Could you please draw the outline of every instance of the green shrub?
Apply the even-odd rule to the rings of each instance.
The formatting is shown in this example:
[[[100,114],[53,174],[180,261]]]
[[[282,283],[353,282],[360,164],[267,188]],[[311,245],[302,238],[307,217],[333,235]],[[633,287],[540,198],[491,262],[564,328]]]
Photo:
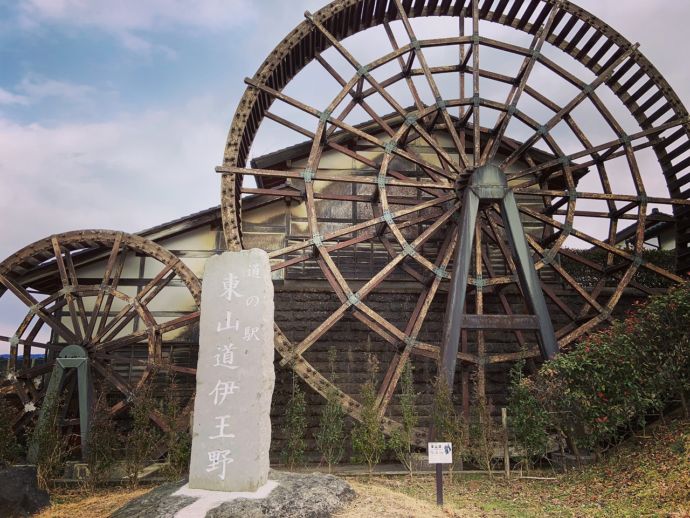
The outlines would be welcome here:
[[[154,460],[152,458],[161,435],[151,422],[151,416],[156,407],[156,402],[153,397],[153,390],[151,382],[145,382],[133,396],[129,411],[132,419],[132,424],[128,434],[124,437],[125,449],[124,455],[125,475],[129,488],[137,487],[142,470]]]
[[[298,378],[293,370],[292,379],[292,391],[291,396],[286,405],[283,427],[283,432],[285,441],[281,455],[284,463],[291,469],[304,463],[304,454],[306,447],[305,433],[307,425],[306,414],[306,404],[305,395],[298,382]]]
[[[602,273],[565,254],[559,254],[561,266],[583,286],[595,286],[601,278]],[[674,250],[643,250],[640,255],[646,261],[671,272],[675,270],[676,260],[676,254]],[[669,287],[671,281],[645,268],[639,268],[634,276],[633,281],[650,288],[662,288]],[[569,253],[602,267],[606,267],[608,253],[605,249],[596,248],[594,249],[566,249]],[[621,265],[626,267],[621,270],[621,275],[631,263],[627,260],[615,255],[613,266]],[[614,286],[617,280],[610,280],[607,285]]]
[[[93,412],[87,442],[87,452],[85,460],[88,467],[88,476],[84,482],[88,491],[102,485],[107,481],[116,462],[121,439],[115,427],[104,387],[101,387],[93,407]]]
[[[166,391],[164,397],[157,401],[157,411],[165,424],[166,429],[163,434],[163,438],[167,450],[166,457],[167,462],[163,470],[163,475],[169,480],[177,480],[185,476],[189,470],[191,451],[191,433],[188,426],[189,422],[189,416],[183,413],[184,407],[180,404],[179,387],[176,377],[172,374],[167,376]]]
[[[385,449],[385,439],[376,403],[376,392],[374,382],[370,380],[363,385],[361,394],[362,400],[361,421],[356,423],[352,431],[352,445],[356,460],[367,464],[370,475],[373,471],[373,469],[380,461],[381,456]]]
[[[462,469],[463,461],[468,452],[468,432],[466,423],[462,415],[457,412],[455,407],[450,389],[446,381],[442,376],[438,376],[434,383],[434,396],[432,410],[432,421],[434,436],[434,440],[442,442],[451,442],[453,446],[453,462],[450,467],[452,477],[453,470],[458,469]]]
[[[642,425],[650,413],[660,411],[670,400],[680,400],[687,407],[687,394],[690,388],[690,287],[686,284],[670,289],[666,294],[652,297],[644,304],[637,304],[624,320],[615,321],[610,327],[589,336],[571,350],[544,364],[537,375],[530,380],[520,380],[516,389],[521,395],[523,412],[528,412],[542,423],[548,414],[549,426],[571,437],[575,446],[598,450],[620,440],[630,427]],[[511,409],[511,415],[515,416],[517,409]],[[525,426],[542,426],[532,423]]]
[[[496,420],[492,417],[491,412],[492,408],[490,403],[483,394],[477,394],[471,408],[468,432],[468,445],[469,453],[476,464],[486,471],[492,476],[494,464],[494,454],[500,443],[501,431]]]
[[[13,464],[19,460],[21,453],[21,448],[19,444],[14,430],[12,424],[16,419],[18,412],[11,404],[7,397],[0,396],[0,468]]]
[[[539,403],[530,388],[530,382],[523,375],[525,361],[521,360],[515,364],[511,370],[510,376],[511,382],[509,392],[508,408],[509,428],[522,461],[529,470],[533,462],[546,454],[549,437],[548,429],[551,423],[550,417],[543,406]]]
[[[376,381],[378,370],[378,358],[369,351],[367,358],[367,364],[368,380],[362,385],[361,394],[361,410],[360,421],[356,423],[352,430],[352,445],[355,462],[363,462],[368,465],[370,477],[374,467],[379,463],[386,446],[385,438],[377,404]],[[371,341],[368,336],[367,343],[367,350],[371,351]]]
[[[413,368],[409,360],[405,365],[401,378],[400,388],[401,422],[402,426],[398,429],[394,430],[389,439],[389,447],[394,453],[396,457],[406,468],[412,478],[413,468],[412,456],[414,451],[412,445],[415,433],[415,428],[419,420],[419,416],[415,407],[417,395],[414,389]]]
[[[328,465],[328,470],[331,474],[333,465],[338,463],[342,459],[344,452],[345,430],[345,413],[339,401],[335,390],[331,390],[327,396],[327,400],[320,417],[319,428],[315,438],[317,448]],[[328,355],[331,372],[331,380],[335,382],[335,349],[329,349]]]
[[[41,408],[42,414],[31,435],[31,443],[30,447],[36,463],[38,486],[45,489],[49,488],[51,481],[64,471],[64,464],[68,454],[68,449],[66,441],[62,434],[61,425],[60,408],[61,398],[55,395],[45,395]]]

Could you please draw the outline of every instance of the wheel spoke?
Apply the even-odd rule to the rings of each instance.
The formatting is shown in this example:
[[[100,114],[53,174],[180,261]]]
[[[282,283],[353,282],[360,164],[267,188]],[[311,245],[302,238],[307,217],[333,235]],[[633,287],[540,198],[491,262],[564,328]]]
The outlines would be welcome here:
[[[376,320],[381,317],[377,315],[362,303],[366,296],[391,274],[399,263],[408,255],[405,250],[395,257],[380,271],[374,276],[356,293],[348,293],[348,301],[344,303],[320,325],[294,348],[291,355],[283,358],[281,366],[287,365],[297,357],[301,355],[327,331],[344,316],[345,312],[353,305],[360,309]],[[455,211],[455,207],[446,212],[424,231],[410,246],[414,249],[422,244],[427,240],[450,219]],[[393,334],[400,335],[404,338],[405,334],[393,327]]]
[[[402,56],[397,56],[397,61],[401,69],[402,77],[404,78],[408,88],[413,98],[418,111],[422,111],[424,107],[418,91],[410,76],[411,66],[413,61],[414,53],[410,52],[408,63],[406,64]],[[388,21],[384,21],[383,25],[392,48],[397,51],[399,48],[397,41]]]
[[[19,338],[16,342],[20,345],[35,347],[46,350],[59,351],[63,349],[63,346],[55,344],[48,344],[34,341],[33,339],[23,339]],[[11,343],[14,341],[12,337],[9,337],[0,335],[0,341]]]
[[[387,220],[380,217],[376,217],[366,221],[352,225],[330,232],[324,234],[319,238],[324,241],[329,241],[345,235],[352,234],[372,227]],[[390,220],[394,221],[408,215],[433,207],[440,205],[453,199],[454,195],[450,194],[439,198],[428,200],[420,204],[390,212]],[[269,258],[276,258],[314,245],[314,240],[313,238],[269,253]]]
[[[329,122],[356,137],[358,137],[385,150],[388,147],[386,142],[360,129],[350,125],[341,120],[334,117],[329,113],[324,113],[295,99],[252,79],[246,78],[245,81],[248,85],[252,86],[320,120],[323,117]],[[391,152],[416,164],[423,168],[443,176],[448,175],[444,170],[393,145]],[[441,154],[451,167],[455,167],[452,162],[452,159],[442,149],[435,149],[436,152]],[[420,134],[430,145],[434,145],[435,142],[430,135],[419,128]],[[232,172],[226,167],[216,167],[217,172],[225,173]],[[405,120],[410,116],[401,108],[401,114]],[[339,181],[332,178],[330,181]],[[284,175],[288,173],[283,171]]]
[[[180,259],[176,259],[172,262],[164,265],[163,269],[143,287],[136,297],[132,298],[130,304],[122,309],[104,328],[97,336],[93,338],[92,343],[99,343],[103,340],[107,341],[111,340],[138,314],[142,314],[141,306],[147,304],[154,298],[178,275],[174,269]]]
[[[463,169],[468,167],[469,163],[464,147],[446,107],[446,104],[442,97],[439,89],[430,71],[428,64],[407,16],[400,0],[395,0],[399,16],[401,20],[409,38],[415,54],[421,66],[428,84],[435,99],[436,105],[439,110],[459,154],[460,160],[460,164]]]
[[[481,136],[480,113],[479,103],[480,97],[479,64],[479,19],[478,0],[472,0],[472,31],[473,29],[472,44],[473,74],[473,106],[472,110],[473,126],[473,165],[476,167],[480,165],[481,151]]]
[[[274,170],[236,167],[230,166],[218,166],[215,171],[224,174],[243,174],[259,176],[301,179],[304,179],[304,172]],[[369,176],[357,176],[317,171],[311,173],[311,181],[322,181],[374,185],[378,185],[380,181],[377,177]],[[401,187],[409,187],[435,189],[451,190],[454,186],[449,183],[439,183],[426,181],[400,180],[393,178],[385,178],[385,185]]]
[[[657,127],[649,128],[633,134],[624,136],[593,147],[559,158],[547,161],[520,171],[508,176],[511,181],[520,178],[561,165],[564,162],[573,162],[580,158],[587,156],[595,156],[592,161],[576,165],[583,168],[621,156],[621,154],[615,152],[627,143],[658,134],[672,128],[686,124],[690,121],[690,119],[677,119],[661,125]]]
[[[410,337],[401,353],[397,354],[391,363],[386,373],[377,398],[377,405],[379,417],[384,415],[399,381],[405,366],[414,348],[419,333],[444,276],[443,274],[435,276],[430,286],[426,287],[420,294],[414,311],[411,316],[405,329],[405,334]],[[452,257],[457,241],[457,232],[448,232],[435,263],[440,273],[444,272]]]
[[[67,271],[73,285],[75,286],[79,285],[78,277],[74,266],[72,258],[71,253],[67,253],[64,257],[64,261],[67,268]],[[76,300],[78,310],[82,329],[87,329],[88,323],[86,312],[82,297],[78,296]]]
[[[21,286],[17,284],[7,276],[0,274],[0,283],[4,285],[10,291],[33,312],[59,335],[64,339],[71,343],[78,343],[77,337],[68,329],[62,324],[47,313],[33,297]]]
[[[629,253],[624,250],[611,245],[593,237],[586,233],[576,229],[566,229],[564,224],[554,219],[539,213],[525,206],[520,206],[519,211],[525,214],[562,231],[569,230],[564,234],[569,234],[627,260],[633,263],[641,263],[638,265],[665,277],[674,282],[680,283],[684,282],[682,278],[655,265],[644,260],[640,257]]]
[[[82,341],[84,336],[78,318],[77,310],[72,291],[75,286],[70,284],[61,249],[57,236],[53,236],[51,240],[60,278],[62,283],[72,323],[75,335]],[[69,254],[69,251],[65,253]]]
[[[98,326],[97,334],[100,336],[107,324],[108,317],[111,311],[112,305],[114,301],[114,291],[118,289],[121,274],[125,264],[127,253],[123,249],[123,253],[119,256],[118,261],[106,298],[106,300]]]
[[[98,361],[91,362],[91,364],[99,374],[122,393],[125,397],[127,401],[134,396],[134,392],[130,384],[118,374],[108,367],[103,365]]]
[[[494,158],[497,153],[515,109],[526,86],[529,78],[548,34],[554,22],[556,16],[559,11],[558,7],[550,7],[551,11],[548,19],[544,25],[537,31],[530,46],[530,55],[525,58],[517,75],[520,79],[519,82],[512,87],[507,97],[505,104],[509,108],[507,112],[501,114],[492,132],[494,136],[490,139],[486,147],[481,163],[484,164]]]
[[[571,196],[584,199],[622,201],[634,202],[635,205],[639,204],[641,199],[646,199],[648,203],[672,205],[685,206],[690,206],[690,200],[676,198],[654,197],[647,197],[643,195],[612,194],[591,192],[555,190],[538,190],[526,188],[521,185],[516,187],[512,190],[517,194],[524,196],[545,197],[557,197],[569,199]]]
[[[617,66],[630,57],[636,51],[640,44],[634,44],[629,49],[624,52],[598,75],[594,81],[585,86],[580,93],[551,118],[545,125],[541,127],[514,152],[510,155],[502,162],[501,167],[506,168],[513,164],[524,152],[535,144],[538,140],[544,136],[560,122],[566,115],[570,113],[593,91],[610,78]]]
[[[111,250],[104,272],[103,277],[101,281],[99,293],[98,293],[90,319],[88,329],[86,333],[87,339],[92,338],[98,316],[102,306],[104,293],[109,283],[113,268],[115,266],[122,241],[123,234],[121,232],[116,235],[115,241],[112,246]]]
[[[339,241],[334,244],[324,244],[324,249],[329,253],[376,238],[379,234],[377,230],[373,229],[345,241]],[[271,266],[271,271],[276,271],[313,258],[313,253],[307,253],[284,261]],[[439,215],[435,213],[421,216],[403,222],[397,225],[399,229],[407,228],[436,218]],[[312,245],[309,241],[307,247]],[[306,242],[300,242],[300,246]]]

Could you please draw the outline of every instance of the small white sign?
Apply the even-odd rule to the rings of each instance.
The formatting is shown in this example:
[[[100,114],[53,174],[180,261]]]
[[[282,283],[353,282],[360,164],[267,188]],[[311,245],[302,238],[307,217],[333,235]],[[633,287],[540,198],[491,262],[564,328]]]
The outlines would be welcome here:
[[[452,464],[452,442],[428,442],[428,460],[429,464]]]

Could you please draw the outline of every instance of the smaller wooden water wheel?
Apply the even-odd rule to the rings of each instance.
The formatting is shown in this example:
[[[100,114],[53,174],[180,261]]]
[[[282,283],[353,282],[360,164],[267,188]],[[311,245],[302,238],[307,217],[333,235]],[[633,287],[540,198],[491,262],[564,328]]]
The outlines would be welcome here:
[[[0,387],[1,393],[13,399],[22,409],[13,426],[18,432],[38,417],[50,395],[58,396],[60,403],[60,421],[64,434],[79,431],[83,455],[86,449],[89,421],[97,391],[103,391],[108,410],[114,417],[126,410],[139,390],[147,383],[153,383],[153,398],[160,398],[165,391],[154,382],[180,374],[193,388],[198,344],[195,327],[198,321],[201,287],[198,278],[176,256],[154,243],[139,236],[107,230],[81,230],[51,236],[29,245],[0,263],[0,296],[7,305],[7,297],[15,297],[27,311],[17,316],[13,335],[0,337],[10,348],[8,372]],[[192,388],[177,401],[183,410],[177,425],[181,430],[187,427],[194,393]],[[171,425],[155,410],[150,413],[151,420],[164,431]]]

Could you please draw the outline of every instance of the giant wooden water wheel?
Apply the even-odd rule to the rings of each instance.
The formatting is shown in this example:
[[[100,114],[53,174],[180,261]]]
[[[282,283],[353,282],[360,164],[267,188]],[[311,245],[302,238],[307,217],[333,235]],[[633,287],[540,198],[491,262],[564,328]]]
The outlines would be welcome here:
[[[89,424],[96,398],[103,398],[99,409],[116,417],[126,411],[141,388],[159,378],[159,386],[153,386],[153,399],[161,400],[172,388],[169,383],[177,376],[178,386],[189,385],[191,389],[176,395],[180,411],[176,422],[170,422],[154,407],[150,413],[151,421],[163,430],[188,428],[193,401],[193,386],[196,364],[201,287],[198,278],[179,258],[152,241],[128,233],[102,230],[83,230],[54,235],[27,246],[0,263],[0,302],[11,298],[17,304],[4,306],[6,323],[14,316],[13,335],[0,337],[10,348],[7,376],[0,383],[0,393],[19,409],[12,427],[19,433],[40,416],[44,420],[46,400],[59,404],[59,425],[63,433],[80,435],[82,456],[87,450]]]
[[[378,405],[384,417],[405,363],[423,357],[437,359],[452,382],[458,361],[464,384],[469,370],[476,370],[480,389],[486,365],[529,357],[549,357],[609,319],[626,289],[650,292],[641,275],[658,276],[660,285],[682,281],[673,267],[661,267],[646,259],[646,232],[653,223],[675,225],[679,271],[687,271],[690,144],[688,114],[676,94],[641,51],[604,22],[566,0],[337,0],[311,15],[284,38],[247,83],[229,133],[222,167],[222,208],[228,249],[243,247],[241,200],[252,194],[304,204],[308,234],[269,251],[277,274],[303,262],[315,262],[338,300],[337,308],[302,338],[291,342],[278,329],[276,345],[284,364],[291,363],[303,379],[324,396],[335,388],[348,411],[356,418],[361,407],[351,392],[312,366],[310,351],[340,319],[354,317],[387,343],[393,353],[380,378]],[[397,275],[418,286],[418,301],[394,322],[373,309],[368,299],[389,279]],[[263,149],[279,141],[290,142],[290,133],[311,141],[308,158],[294,166],[275,169],[247,166],[253,145]],[[334,255],[364,245],[386,251],[387,261],[367,280],[357,283],[350,280]],[[446,296],[444,332],[423,332],[430,305]],[[507,331],[516,345],[511,353],[491,354],[487,335]],[[334,207],[359,208],[349,224],[324,218]],[[349,159],[350,170],[333,170],[333,156]],[[626,247],[618,241],[624,229],[631,236]],[[587,272],[576,276],[567,263]],[[486,310],[489,297],[495,301],[490,314]]]

